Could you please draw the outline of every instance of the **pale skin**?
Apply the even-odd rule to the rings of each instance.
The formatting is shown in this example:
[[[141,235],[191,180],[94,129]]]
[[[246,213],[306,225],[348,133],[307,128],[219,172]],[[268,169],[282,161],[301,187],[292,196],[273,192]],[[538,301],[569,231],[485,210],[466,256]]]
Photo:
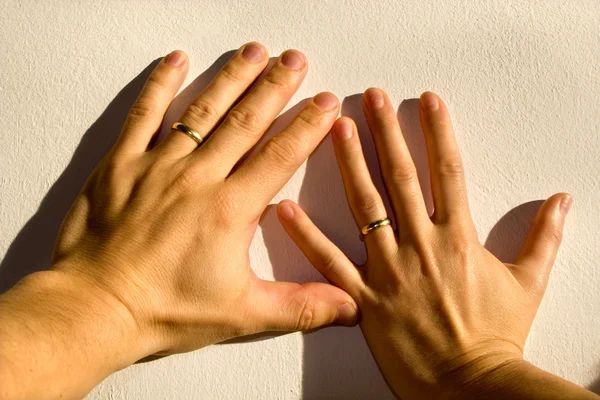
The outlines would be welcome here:
[[[563,224],[573,198],[561,192],[543,204],[515,264],[504,265],[480,245],[469,212],[461,160],[446,107],[435,93],[423,94],[420,109],[428,149],[435,214],[428,216],[414,168],[388,97],[380,89],[369,89],[363,97],[365,113],[377,147],[381,168],[393,206],[397,232],[387,225],[364,237],[369,261],[357,267],[319,231],[297,204],[284,200],[277,209],[284,228],[331,284],[274,282],[259,279],[250,268],[248,249],[261,215],[267,205],[330,130],[350,204],[358,227],[386,216],[381,197],[373,185],[362,154],[354,123],[348,118],[338,119],[339,102],[330,92],[316,94],[284,130],[269,140],[242,167],[236,164],[255,145],[298,88],[308,69],[306,59],[298,50],[285,51],[251,91],[247,91],[268,64],[266,48],[255,42],[243,46],[179,119],[207,139],[201,146],[175,129],[158,146],[150,147],[167,109],[190,68],[186,54],[176,50],[158,64],[131,111],[117,143],[95,169],[63,223],[53,255],[52,269],[30,275],[0,297],[0,398],[81,398],[108,375],[150,355],[166,355],[194,350],[232,338],[268,331],[307,331],[334,323],[350,326],[359,323],[384,377],[398,398],[574,399],[599,398],[590,392],[523,361],[523,346],[544,291],[561,239]]]

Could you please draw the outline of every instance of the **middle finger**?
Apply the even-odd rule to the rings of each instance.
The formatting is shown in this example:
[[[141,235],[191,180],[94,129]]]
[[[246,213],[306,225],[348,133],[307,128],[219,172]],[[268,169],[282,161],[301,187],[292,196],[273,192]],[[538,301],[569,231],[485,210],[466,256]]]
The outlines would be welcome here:
[[[429,218],[420,186],[416,169],[400,128],[396,114],[386,94],[381,89],[371,88],[364,93],[363,100],[363,105],[367,121],[374,140],[383,177],[398,220],[399,232],[401,236],[416,231],[429,222]]]
[[[209,161],[218,174],[227,176],[242,156],[248,152],[257,142],[296,92],[307,72],[307,62],[305,57],[301,52],[294,50],[288,50],[281,55],[275,64],[263,78],[259,80],[255,88],[229,112],[220,126],[216,128],[210,139],[193,155],[196,159]]]

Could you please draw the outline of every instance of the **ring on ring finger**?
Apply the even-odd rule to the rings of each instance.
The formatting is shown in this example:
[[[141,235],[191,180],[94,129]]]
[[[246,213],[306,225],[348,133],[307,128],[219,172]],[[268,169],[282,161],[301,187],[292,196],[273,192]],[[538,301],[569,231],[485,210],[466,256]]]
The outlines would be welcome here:
[[[172,129],[176,130],[182,133],[183,133],[192,139],[199,145],[201,145],[204,140],[200,134],[196,131],[188,126],[180,122],[175,122],[172,127]]]
[[[363,237],[367,235],[373,231],[380,228],[391,224],[391,220],[387,217],[382,219],[374,221],[366,225],[361,228],[361,233]]]

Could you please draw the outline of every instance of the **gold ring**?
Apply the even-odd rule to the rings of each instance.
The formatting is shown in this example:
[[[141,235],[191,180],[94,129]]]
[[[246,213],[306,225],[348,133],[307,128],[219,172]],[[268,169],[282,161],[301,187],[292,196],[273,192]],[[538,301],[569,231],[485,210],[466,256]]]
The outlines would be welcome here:
[[[172,127],[172,129],[177,130],[185,134],[191,138],[199,145],[203,142],[203,138],[201,137],[199,133],[192,129],[188,126],[180,122],[175,122]]]
[[[361,230],[362,235],[365,236],[371,232],[377,229],[391,224],[391,220],[389,218],[385,218],[370,223],[362,227]]]

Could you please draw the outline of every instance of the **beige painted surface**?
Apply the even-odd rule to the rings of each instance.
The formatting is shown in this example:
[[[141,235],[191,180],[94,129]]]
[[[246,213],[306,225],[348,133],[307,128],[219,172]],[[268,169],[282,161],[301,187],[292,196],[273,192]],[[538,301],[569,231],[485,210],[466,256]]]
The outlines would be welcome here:
[[[117,133],[125,111],[140,87],[140,79],[134,80],[152,61],[178,47],[187,51],[192,61],[188,82],[209,68],[220,56],[249,40],[262,41],[274,56],[290,46],[303,50],[309,59],[310,72],[293,103],[326,89],[345,99],[343,113],[360,118],[356,94],[375,84],[387,90],[399,107],[399,114],[419,165],[423,166],[422,142],[414,114],[415,98],[427,88],[441,93],[451,108],[466,164],[472,208],[481,239],[494,251],[510,259],[524,233],[536,204],[522,205],[562,190],[575,194],[575,204],[547,293],[528,342],[526,357],[539,366],[600,392],[600,259],[598,207],[600,152],[600,3],[596,0],[412,1],[272,1],[231,0],[191,1],[4,1],[0,18],[2,69],[0,76],[0,118],[2,122],[0,154],[0,255],[6,254],[0,268],[0,286],[11,285],[19,271],[46,267],[57,225],[83,180]],[[128,368],[105,381],[90,394],[89,399],[261,399],[335,398],[390,399],[390,394],[380,376],[358,329],[333,328],[305,336],[296,334],[246,343],[221,345]],[[332,237],[358,261],[364,257],[348,212],[330,144],[327,140],[272,203],[287,197],[298,200]],[[320,278],[284,234],[271,210],[266,214],[251,249],[252,266],[260,276],[301,281]],[[201,77],[199,87],[214,73],[214,68]],[[365,135],[367,150],[373,162],[373,149]]]

